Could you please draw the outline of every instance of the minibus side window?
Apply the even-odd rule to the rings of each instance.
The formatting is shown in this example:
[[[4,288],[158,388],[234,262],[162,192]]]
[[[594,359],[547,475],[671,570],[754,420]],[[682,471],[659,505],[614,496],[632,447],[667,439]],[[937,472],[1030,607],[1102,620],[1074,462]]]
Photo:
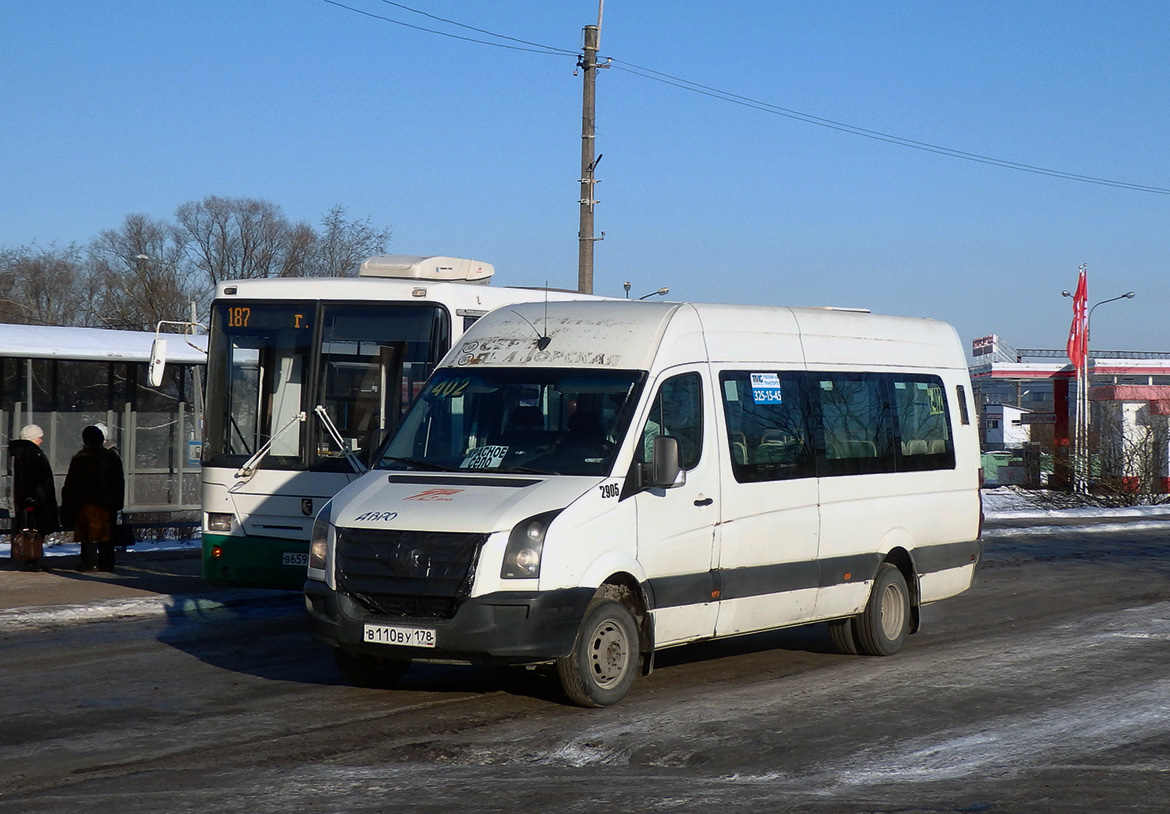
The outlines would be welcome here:
[[[905,471],[954,468],[954,449],[950,429],[944,384],[938,376],[910,375],[892,375],[892,380],[898,437],[898,469]]]
[[[819,405],[822,433],[818,463],[818,475],[830,476],[893,472],[896,468],[892,439],[890,409],[885,377],[879,374],[851,373],[817,373],[813,383]]]
[[[963,385],[957,385],[956,388],[957,401],[959,406],[961,422],[964,425],[970,425],[970,420],[969,411],[967,402],[965,389]]]
[[[814,459],[808,426],[808,404],[803,378],[799,373],[751,370],[747,371],[725,371],[720,374],[721,394],[728,435],[728,444],[733,474],[738,482],[757,482],[807,477],[814,475]]]
[[[685,373],[668,379],[662,383],[656,395],[643,431],[637,457],[639,464],[649,461],[653,440],[656,435],[663,434],[678,438],[680,467],[685,470],[693,469],[700,459],[703,437],[701,378],[697,373]]]

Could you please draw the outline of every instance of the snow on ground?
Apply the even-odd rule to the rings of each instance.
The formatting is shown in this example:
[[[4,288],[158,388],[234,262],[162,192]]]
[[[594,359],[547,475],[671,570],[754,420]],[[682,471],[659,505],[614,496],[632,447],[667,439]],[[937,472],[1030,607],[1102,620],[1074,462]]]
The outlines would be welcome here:
[[[201,551],[201,539],[197,531],[191,539],[185,540],[170,538],[159,540],[139,540],[127,550],[141,553],[163,551],[187,551],[195,553]],[[44,557],[80,556],[80,545],[72,543],[69,534],[51,535],[44,545]],[[11,545],[8,537],[4,536],[0,545],[0,558],[9,558],[11,551]]]
[[[1111,533],[1149,529],[1165,529],[1170,518],[1170,504],[1111,508],[1091,506],[1063,508],[1045,505],[1043,495],[1016,487],[1001,487],[982,490],[986,523],[981,537],[985,544],[1001,539],[1042,536],[1054,537],[1077,533]]]
[[[1084,517],[1089,518],[1134,518],[1139,519],[1154,516],[1170,516],[1170,504],[1110,508],[1091,506],[1064,508],[1043,505],[1037,498],[1037,493],[1015,487],[997,487],[983,490],[983,505],[987,519],[1068,518]]]

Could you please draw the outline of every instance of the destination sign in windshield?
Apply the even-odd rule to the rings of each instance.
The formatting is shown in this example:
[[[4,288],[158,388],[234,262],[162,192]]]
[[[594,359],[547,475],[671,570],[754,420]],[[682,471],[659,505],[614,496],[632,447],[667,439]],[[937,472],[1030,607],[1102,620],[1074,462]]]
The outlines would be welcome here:
[[[236,333],[267,329],[283,329],[306,330],[311,329],[314,307],[308,303],[287,303],[278,305],[256,304],[220,304],[220,323],[225,333]]]

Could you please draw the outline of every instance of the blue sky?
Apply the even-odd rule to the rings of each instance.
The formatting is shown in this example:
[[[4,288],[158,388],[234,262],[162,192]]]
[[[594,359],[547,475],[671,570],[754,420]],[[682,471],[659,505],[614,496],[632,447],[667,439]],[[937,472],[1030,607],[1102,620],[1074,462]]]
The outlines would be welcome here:
[[[134,212],[169,219],[178,205],[213,194],[270,199],[292,219],[314,221],[334,204],[393,232],[392,252],[473,257],[496,265],[496,284],[576,286],[581,89],[572,58],[484,46],[388,23],[318,0],[201,0],[195,3],[8,0],[0,33],[0,247],[88,241]],[[1170,197],[1010,170],[860,137],[700,95],[619,69],[599,71],[597,94],[598,193],[595,292],[620,296],[627,280],[635,296],[669,285],[672,299],[848,306],[948,320],[964,341],[995,332],[1017,347],[1063,348],[1078,265],[1088,263],[1091,303],[1134,289],[1135,299],[1106,305],[1093,316],[1093,349],[1170,350]],[[607,0],[602,27],[601,55],[821,118],[946,148],[1079,175],[1170,189],[1170,2],[737,2]],[[597,21],[597,0],[412,1],[406,6],[489,31],[574,52],[584,27]],[[487,38],[377,0],[338,0],[375,15],[473,38]]]

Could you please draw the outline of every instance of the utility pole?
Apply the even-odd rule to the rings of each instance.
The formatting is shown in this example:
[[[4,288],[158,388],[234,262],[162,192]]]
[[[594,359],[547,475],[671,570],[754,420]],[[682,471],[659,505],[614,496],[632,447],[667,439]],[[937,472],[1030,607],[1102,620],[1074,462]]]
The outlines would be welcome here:
[[[599,12],[599,26],[585,26],[583,52],[578,64],[584,72],[583,89],[580,196],[579,261],[578,292],[588,294],[593,294],[594,212],[594,206],[597,202],[594,197],[595,177],[595,118],[597,55],[599,49],[600,31],[600,16]]]

